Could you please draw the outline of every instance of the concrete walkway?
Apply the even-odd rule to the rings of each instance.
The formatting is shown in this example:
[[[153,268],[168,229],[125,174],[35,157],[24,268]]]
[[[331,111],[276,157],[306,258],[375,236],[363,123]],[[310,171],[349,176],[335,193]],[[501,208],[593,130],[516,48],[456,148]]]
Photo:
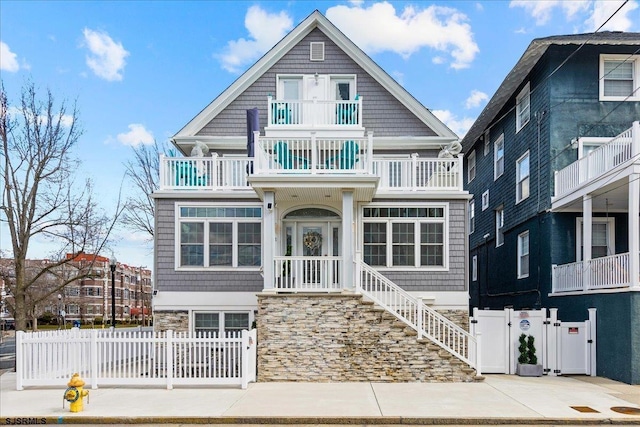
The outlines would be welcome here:
[[[552,377],[528,378],[506,375],[488,375],[483,383],[261,383],[250,384],[247,390],[228,388],[178,388],[171,390],[160,388],[106,387],[90,391],[90,399],[82,413],[70,413],[66,402],[63,410],[63,388],[27,388],[22,391],[15,391],[15,372],[0,376],[0,419],[33,418],[51,423],[120,424],[198,424],[426,424],[640,424],[640,386],[632,386],[602,378],[582,377]],[[637,416],[614,411],[615,406],[637,409]]]

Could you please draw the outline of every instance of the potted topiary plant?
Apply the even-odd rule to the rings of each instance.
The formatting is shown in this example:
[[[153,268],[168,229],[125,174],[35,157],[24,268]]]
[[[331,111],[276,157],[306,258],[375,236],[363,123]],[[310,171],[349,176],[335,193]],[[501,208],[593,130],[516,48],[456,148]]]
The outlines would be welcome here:
[[[519,336],[519,345],[518,349],[520,354],[518,358],[518,362],[516,368],[517,375],[522,376],[528,376],[537,377],[542,376],[543,370],[542,365],[538,363],[535,346],[535,338],[530,335],[528,336],[524,333]]]

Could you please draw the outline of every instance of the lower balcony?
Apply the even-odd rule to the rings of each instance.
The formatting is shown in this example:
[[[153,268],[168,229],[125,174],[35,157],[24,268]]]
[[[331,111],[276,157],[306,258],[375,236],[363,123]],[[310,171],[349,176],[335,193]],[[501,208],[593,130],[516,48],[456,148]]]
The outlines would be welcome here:
[[[631,278],[631,262],[630,253],[623,253],[589,260],[554,266],[552,274],[552,292],[555,293],[592,291],[611,289],[638,288],[640,285],[640,277]],[[635,256],[640,258],[640,253]]]

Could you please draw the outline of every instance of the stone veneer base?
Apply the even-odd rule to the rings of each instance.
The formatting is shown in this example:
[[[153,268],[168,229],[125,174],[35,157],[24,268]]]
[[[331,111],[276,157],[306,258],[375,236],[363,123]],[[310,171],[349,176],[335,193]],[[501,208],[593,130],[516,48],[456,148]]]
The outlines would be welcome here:
[[[389,313],[354,294],[264,294],[258,294],[258,381],[344,382],[363,381],[390,382],[472,382],[476,371],[449,353],[425,339],[417,341],[417,333]],[[468,312],[449,311],[449,315],[455,314],[457,322],[463,321],[465,330]]]

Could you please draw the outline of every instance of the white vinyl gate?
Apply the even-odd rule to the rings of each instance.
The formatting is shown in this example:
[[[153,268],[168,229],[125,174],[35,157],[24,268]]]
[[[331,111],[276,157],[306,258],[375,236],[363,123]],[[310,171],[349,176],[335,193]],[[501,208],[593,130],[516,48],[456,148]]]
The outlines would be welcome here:
[[[583,374],[595,376],[596,372],[596,309],[589,309],[589,319],[584,322],[562,322],[557,319],[557,309],[550,309],[547,317],[547,309],[515,311],[511,309],[497,310],[479,310],[475,307],[470,322],[470,330],[473,335],[481,333],[483,342],[481,358],[481,372],[486,373],[494,373],[515,374],[518,355],[518,339],[521,334],[531,335],[535,338],[537,362],[542,364],[545,374],[555,375],[570,374]]]

